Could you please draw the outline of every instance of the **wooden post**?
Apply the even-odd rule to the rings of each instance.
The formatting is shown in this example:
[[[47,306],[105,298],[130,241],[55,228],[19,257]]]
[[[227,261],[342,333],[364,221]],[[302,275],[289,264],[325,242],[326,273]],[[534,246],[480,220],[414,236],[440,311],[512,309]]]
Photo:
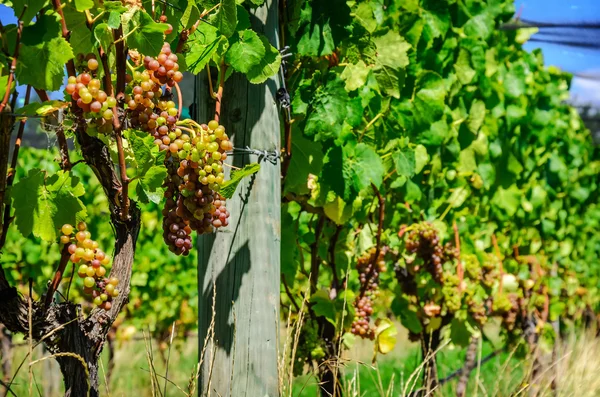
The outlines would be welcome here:
[[[254,155],[228,157],[226,162],[240,167],[253,162],[260,162],[261,168],[258,173],[242,181],[236,191],[234,198],[227,201],[226,205],[231,214],[228,227],[221,229],[215,234],[198,237],[199,263],[199,351],[204,353],[198,386],[199,396],[248,397],[278,397],[278,381],[277,362],[279,323],[280,247],[280,214],[281,192],[279,162],[271,163]],[[242,74],[235,73],[226,81],[221,112],[221,122],[237,148],[251,147],[256,149],[280,152],[280,127],[279,112],[275,97],[278,86],[278,75],[263,84],[251,85]],[[277,46],[278,22],[277,1],[268,0],[261,6],[250,12],[253,28],[266,35],[272,45]],[[209,100],[206,74],[200,74],[196,81],[197,118],[199,122],[205,123],[214,118],[214,101]],[[205,345],[205,339],[210,330],[215,289],[214,338]]]

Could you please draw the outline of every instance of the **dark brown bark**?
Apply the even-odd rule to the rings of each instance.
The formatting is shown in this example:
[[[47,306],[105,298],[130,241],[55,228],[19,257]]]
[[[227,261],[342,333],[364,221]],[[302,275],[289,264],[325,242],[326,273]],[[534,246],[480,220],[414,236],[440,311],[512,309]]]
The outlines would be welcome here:
[[[457,397],[465,397],[469,378],[472,371],[476,367],[477,346],[480,338],[472,337],[466,353],[465,362],[460,375],[456,390]]]
[[[12,364],[12,336],[4,326],[0,323],[0,357],[2,372],[2,380],[4,384],[8,384],[11,378]],[[8,389],[0,385],[0,397],[4,397],[8,395]]]

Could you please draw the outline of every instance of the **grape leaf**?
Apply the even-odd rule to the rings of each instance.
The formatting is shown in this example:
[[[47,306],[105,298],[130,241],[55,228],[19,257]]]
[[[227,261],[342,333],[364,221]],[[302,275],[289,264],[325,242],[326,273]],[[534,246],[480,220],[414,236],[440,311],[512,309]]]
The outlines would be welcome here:
[[[341,79],[345,81],[345,88],[348,92],[353,91],[365,85],[370,71],[370,68],[366,65],[364,61],[360,60],[355,64],[350,64],[345,67],[340,76]]]
[[[235,0],[221,0],[219,9],[215,17],[215,25],[223,36],[229,37],[234,34],[237,23],[237,6]]]
[[[238,31],[236,38],[231,44],[225,56],[225,61],[236,70],[243,73],[247,73],[253,68],[260,64],[266,53],[265,46],[259,37],[258,34],[251,30]]]
[[[396,327],[392,322],[392,321],[386,318],[381,321],[377,327],[375,331],[375,355],[378,353],[385,354],[389,353],[394,349],[397,340],[396,336],[398,332],[397,331]]]
[[[4,98],[6,91],[9,75],[4,75],[6,76],[0,76],[0,98]],[[11,93],[14,91],[15,87],[16,84],[14,80],[13,81],[9,89]]]
[[[19,115],[27,116],[35,114],[39,115],[44,116],[48,115],[60,109],[66,108],[69,104],[65,102],[57,100],[48,101],[39,103],[37,102],[31,103],[18,109],[15,113]],[[1,87],[1,80],[0,85]]]
[[[415,148],[415,173],[418,174],[421,172],[424,167],[429,161],[429,156],[426,148],[422,145],[417,145]]]
[[[423,123],[430,124],[439,121],[443,113],[445,104],[444,102],[447,92],[443,79],[436,73],[428,71],[421,74],[417,83],[418,89],[415,96],[414,102],[415,110],[415,118],[422,121]]]
[[[408,67],[409,61],[407,53],[411,46],[408,42],[407,43],[401,35],[391,30],[381,36],[374,37],[373,40],[377,48],[377,63],[383,65],[398,69]]]
[[[351,149],[347,146],[344,147],[344,154],[343,173],[348,185],[353,186],[355,191],[359,192],[364,189],[369,188],[372,182],[378,189],[382,183],[384,172],[384,168],[380,157],[373,148],[363,143],[359,143],[355,148]]]
[[[63,83],[64,69],[66,62],[74,57],[71,46],[63,37],[57,37],[39,44],[33,45],[21,45],[16,71],[16,74],[19,84],[29,84],[38,89],[51,91],[55,91],[59,89]]]
[[[243,178],[247,177],[257,172],[260,168],[260,164],[255,163],[245,165],[242,169],[238,170],[234,170],[231,172],[230,179],[224,182],[221,186],[219,193],[224,197],[230,199],[232,198],[234,194],[237,187]]]
[[[163,198],[163,189],[161,188],[164,181],[168,175],[166,168],[162,165],[153,165],[146,171],[140,179],[136,187],[136,192],[140,201],[143,203],[147,203],[150,201],[157,204],[160,203]]]
[[[133,49],[137,49],[140,53],[150,56],[157,56],[161,50],[165,40],[164,31],[168,28],[167,24],[155,22],[149,14],[143,11],[136,11],[124,26],[123,33],[127,36],[126,41],[129,47]]]
[[[102,47],[105,51],[110,48],[113,42],[113,35],[110,27],[106,23],[102,23],[97,25],[94,29],[94,36],[96,40]]]
[[[415,156],[415,151],[408,147],[407,147],[393,151],[392,157],[398,174],[398,175],[402,176],[411,177],[415,174],[416,165]]]
[[[329,297],[326,291],[320,290],[315,293],[310,297],[310,301],[312,305],[312,310],[316,316],[323,317],[328,321],[335,326],[336,324],[336,308],[334,303]]]
[[[74,54],[87,54],[94,51],[94,42],[91,30],[88,28],[85,15],[75,9],[71,3],[66,3],[63,8],[63,12],[68,23],[68,27],[70,31],[70,35],[69,42],[72,47]],[[120,15],[119,18],[117,28],[120,24]]]
[[[190,37],[188,40],[189,51],[185,53],[185,63],[187,64],[189,72],[196,74],[202,71],[210,60],[213,54],[217,51],[219,42],[223,36],[218,35],[216,28],[208,24],[202,23],[199,27]]]
[[[149,135],[141,131],[131,129],[123,132],[123,135],[127,140],[135,157],[134,162],[139,176],[143,176],[152,166],[156,164],[156,157],[158,154],[158,148],[154,144],[152,136]]]
[[[94,1],[92,0],[74,0],[74,3],[77,11],[82,12],[86,10],[90,9],[94,7]]]
[[[48,0],[12,0],[12,7],[16,18],[21,17],[21,22],[22,20],[24,26],[27,26],[41,9],[45,7],[49,2]]]
[[[66,223],[74,224],[78,221],[84,219],[87,213],[85,207],[79,198],[84,194],[84,189],[78,178],[73,176],[69,173],[61,171],[46,179],[44,171],[37,169],[31,169],[26,177],[21,178],[13,187],[11,191],[11,197],[15,214],[15,222],[20,232],[26,237],[32,233],[37,237],[51,242],[56,240],[59,228]]]
[[[259,63],[252,67],[247,73],[247,78],[251,83],[256,84],[264,83],[269,77],[276,75],[279,71],[281,60],[281,56],[278,50],[269,43],[268,39],[265,36],[261,35],[259,37],[265,49],[265,56],[261,59]]]
[[[319,88],[315,93],[313,99],[310,104],[310,108],[306,122],[304,132],[308,137],[314,136],[316,140],[324,140],[337,137],[341,133],[343,124],[347,116],[347,106],[349,102],[349,98],[344,86],[344,82],[335,75],[330,75],[325,86]]]
[[[297,194],[306,194],[309,192],[308,185],[308,178],[309,174],[318,175],[323,163],[323,156],[322,147],[319,142],[314,142],[305,138],[300,131],[293,132],[292,145],[292,155],[285,181],[285,192],[293,192]]]

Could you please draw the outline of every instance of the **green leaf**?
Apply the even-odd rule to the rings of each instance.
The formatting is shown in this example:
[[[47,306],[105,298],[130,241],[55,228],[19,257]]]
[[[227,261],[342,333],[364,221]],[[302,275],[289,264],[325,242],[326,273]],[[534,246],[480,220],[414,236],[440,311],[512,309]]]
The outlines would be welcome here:
[[[470,59],[470,55],[468,51],[461,48],[458,57],[454,66],[458,80],[464,85],[468,84],[472,81],[476,74],[476,72],[471,66]]]
[[[409,63],[409,59],[407,53],[411,46],[408,42],[405,41],[403,37],[393,30],[389,30],[385,35],[374,37],[373,41],[376,45],[378,54],[376,63],[398,69],[405,68]]]
[[[153,141],[153,137],[144,132],[130,129],[131,130],[124,131],[123,135],[127,140],[133,153],[138,176],[144,175],[151,166],[155,164],[155,159],[158,152],[157,148]]]
[[[242,179],[251,175],[257,172],[260,168],[260,164],[256,163],[246,164],[242,169],[238,170],[234,170],[231,172],[230,179],[222,184],[220,189],[219,194],[226,198],[231,199],[233,196],[238,185]]]
[[[126,41],[128,46],[133,49],[137,49],[140,53],[149,56],[157,56],[160,52],[164,43],[165,37],[164,33],[168,26],[165,24],[155,22],[149,14],[143,11],[137,11],[126,24],[124,23],[123,33],[127,36]]]
[[[413,176],[416,172],[416,168],[415,151],[408,147],[404,147],[406,148],[399,149],[393,152],[392,156],[396,169],[398,176],[405,176],[409,178]]]
[[[344,82],[335,75],[330,75],[327,84],[316,91],[311,102],[304,132],[309,137],[315,136],[315,140],[324,140],[338,137],[342,130],[343,124],[347,116],[347,106],[350,100],[344,86]]]
[[[269,43],[268,39],[264,36],[260,35],[259,37],[265,49],[265,56],[261,59],[259,63],[252,67],[247,73],[247,77],[250,82],[254,84],[260,84],[265,82],[269,78],[277,74],[281,64],[281,56],[278,50]]]
[[[266,53],[265,46],[257,34],[251,30],[245,30],[243,31],[239,31],[235,41],[230,46],[225,56],[225,61],[236,70],[243,73],[247,73],[254,67],[260,64]]]
[[[211,25],[202,22],[199,27],[188,40],[189,51],[185,53],[185,61],[188,67],[189,72],[195,74],[203,71],[209,61],[218,48],[220,42],[223,37],[217,34],[217,29]]]
[[[474,100],[471,105],[471,108],[469,113],[468,128],[472,133],[477,134],[483,123],[485,118],[485,114],[486,110],[484,101],[479,100]]]
[[[237,6],[235,0],[220,0],[220,6],[215,19],[215,25],[223,36],[229,37],[232,36],[235,31],[237,24]]]
[[[16,18],[22,17],[21,20],[25,26],[29,24],[39,11],[46,6],[50,2],[47,0],[12,0],[12,7]]]
[[[521,202],[521,193],[516,185],[512,185],[507,189],[499,187],[492,199],[492,204],[508,217],[512,217],[515,213],[519,207]]]
[[[397,331],[396,327],[392,321],[386,318],[381,321],[377,327],[375,331],[375,351],[382,354],[386,354],[390,352],[394,349],[397,340],[396,336],[398,332]]]
[[[382,183],[384,172],[384,168],[380,157],[373,148],[363,143],[359,143],[354,149],[349,149],[344,146],[344,158],[343,171],[344,177],[349,185],[353,186],[355,191],[359,192],[364,189],[369,188],[372,182],[378,189]]]
[[[60,109],[65,108],[69,105],[67,102],[57,100],[48,101],[39,103],[37,102],[31,103],[18,109],[15,113],[17,114],[26,116],[35,114],[39,115],[44,116],[48,115]],[[0,79],[0,88],[2,85]]]
[[[424,146],[419,144],[415,148],[415,173],[418,174],[422,171],[425,166],[429,161],[429,156],[427,150]]]
[[[334,303],[329,297],[326,291],[320,290],[313,294],[310,298],[310,303],[312,303],[312,309],[315,315],[319,317],[323,317],[333,325],[336,326],[336,308]]]
[[[56,91],[62,86],[64,75],[64,66],[66,62],[74,57],[71,47],[67,41],[61,37],[57,37],[39,44],[33,45],[21,45],[16,71],[16,74],[19,84],[29,84],[38,89],[50,91]]]
[[[94,36],[97,42],[101,45],[104,50],[109,49],[113,42],[113,36],[111,28],[106,23],[102,23],[97,25],[94,29]]]
[[[380,65],[373,69],[373,73],[381,90],[387,95],[391,96],[397,99],[400,99],[400,93],[405,81],[405,73],[403,69],[394,68],[386,65]]]
[[[345,81],[345,88],[348,92],[353,91],[362,87],[365,85],[370,71],[370,68],[360,59],[357,64],[350,64],[345,67],[340,76],[341,79]]]
[[[163,196],[163,189],[161,188],[164,181],[168,175],[166,168],[162,165],[154,165],[149,168],[139,180],[136,190],[141,202],[147,203],[149,201],[159,204],[162,200]]]
[[[84,189],[78,178],[62,171],[46,179],[44,171],[37,169],[31,169],[26,177],[20,178],[11,191],[12,204],[15,211],[15,222],[20,232],[26,237],[32,233],[37,237],[47,241],[52,242],[56,240],[59,228],[66,223],[75,224],[80,220],[84,219],[87,213],[83,204],[78,197],[84,194]]]
[[[301,132],[292,130],[292,155],[285,181],[285,192],[293,192],[297,194],[309,194],[308,181],[309,174],[319,175],[323,162],[323,156],[322,145],[318,142],[314,142],[305,138]]]
[[[430,124],[439,121],[443,113],[445,104],[445,99],[447,92],[443,79],[436,73],[428,71],[421,74],[417,82],[417,90],[414,101],[415,111],[415,117],[422,122],[426,124]]]
[[[68,27],[70,31],[70,37],[69,42],[72,48],[74,54],[87,54],[94,51],[94,42],[91,30],[88,28],[86,18],[84,14],[76,10],[71,3],[66,3],[63,12],[68,23]],[[118,23],[116,27],[120,26],[120,15],[118,15]]]
[[[0,98],[4,98],[6,91],[9,75],[4,75],[6,76],[0,76]],[[16,84],[14,80],[9,88],[9,92],[13,92]]]
[[[74,3],[77,11],[82,12],[86,10],[90,9],[94,7],[94,1],[92,0],[74,0]]]

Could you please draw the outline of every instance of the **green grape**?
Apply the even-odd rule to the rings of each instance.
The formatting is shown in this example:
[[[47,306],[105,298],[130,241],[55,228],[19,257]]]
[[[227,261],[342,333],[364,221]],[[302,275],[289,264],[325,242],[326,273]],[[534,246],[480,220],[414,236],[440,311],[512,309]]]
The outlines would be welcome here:
[[[94,287],[96,283],[94,278],[92,277],[86,277],[84,280],[84,286],[88,288],[90,288]]]

